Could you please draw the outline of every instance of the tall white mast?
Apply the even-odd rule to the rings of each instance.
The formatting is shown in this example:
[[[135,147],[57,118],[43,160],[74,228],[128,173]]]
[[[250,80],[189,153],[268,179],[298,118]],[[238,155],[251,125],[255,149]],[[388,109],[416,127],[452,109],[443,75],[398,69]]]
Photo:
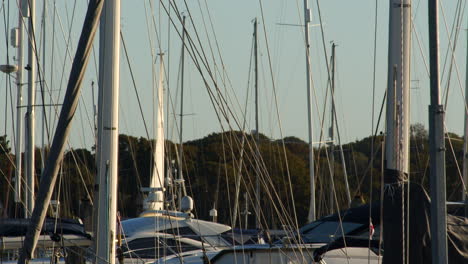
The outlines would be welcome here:
[[[410,115],[410,95],[409,91],[410,83],[410,58],[411,36],[411,0],[390,0],[390,7],[389,49],[388,57],[387,104],[386,106],[387,116],[386,121],[387,133],[385,150],[386,152],[386,169],[392,170],[408,174],[409,172],[409,137]]]
[[[97,227],[95,244],[96,250],[96,263],[102,264],[115,263],[116,214],[117,210],[118,136],[118,111],[119,89],[119,68],[120,34],[120,0],[105,1],[100,23],[99,76],[99,101],[98,140],[98,163],[99,191],[98,204],[99,212],[97,218]]]
[[[154,162],[153,167],[152,175],[149,188],[143,188],[143,191],[149,191],[148,196],[144,203],[144,210],[164,210],[164,158],[164,145],[165,141],[164,136],[164,91],[163,87],[164,81],[164,70],[163,53],[159,53],[160,59],[159,79],[158,83],[157,100],[155,107],[158,109],[155,109],[157,120],[155,127],[155,141],[153,157]]]
[[[312,113],[312,87],[311,74],[310,51],[309,26],[311,19],[311,11],[308,5],[308,0],[304,0],[304,27],[305,33],[306,55],[306,77],[307,101],[308,123],[309,150],[309,167],[310,189],[310,204],[308,216],[308,221],[311,222],[316,219],[315,200],[315,188],[314,165],[313,144]]]
[[[28,56],[28,103],[26,117],[27,134],[26,155],[26,177],[27,181],[26,192],[27,218],[31,216],[34,206],[34,199],[35,155],[34,149],[35,141],[35,98],[35,88],[36,66],[36,59],[35,54],[36,50],[35,43],[35,0],[26,0],[29,8],[28,43],[29,43]],[[23,16],[27,14],[27,12],[23,11]]]
[[[409,171],[409,156],[410,94],[410,58],[411,36],[411,0],[389,0],[389,34],[387,88],[386,121],[387,134],[385,144],[385,167],[384,180],[385,188],[383,206],[384,231],[383,236],[386,245],[383,263],[391,262],[396,263],[407,263],[407,253],[408,245],[406,244],[408,232],[407,212],[406,187]]]
[[[18,3],[19,10],[18,15],[18,28],[16,29],[17,39],[17,60],[18,70],[16,74],[17,80],[17,100],[16,125],[17,123],[16,132],[15,152],[16,156],[15,165],[16,165],[15,174],[15,203],[21,204],[21,187],[22,179],[21,175],[22,159],[21,152],[22,154],[22,125],[23,119],[22,112],[22,99],[23,71],[23,35],[24,37],[23,28],[23,16],[21,8],[21,0],[19,0]]]
[[[153,209],[159,210],[163,210],[163,203],[164,199],[163,195],[164,171],[164,166],[165,150],[164,146],[165,142],[164,131],[164,87],[163,89],[164,81],[164,63],[163,58],[164,54],[160,52],[160,64],[159,75],[158,90],[157,115],[158,119],[157,126],[157,135],[155,146],[155,166],[153,172],[152,183],[152,187],[161,189],[156,193],[159,193],[158,197],[159,199],[154,201]]]

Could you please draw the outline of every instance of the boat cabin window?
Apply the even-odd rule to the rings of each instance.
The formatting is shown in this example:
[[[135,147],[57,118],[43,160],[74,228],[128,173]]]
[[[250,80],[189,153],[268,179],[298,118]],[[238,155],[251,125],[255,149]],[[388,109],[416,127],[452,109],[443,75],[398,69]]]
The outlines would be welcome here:
[[[321,222],[313,227],[302,233],[303,236],[306,242],[309,243],[315,242],[328,243],[336,239],[337,238],[342,236],[342,229],[340,223],[335,221],[324,221],[326,222]],[[352,232],[358,228],[362,227],[362,224],[358,223],[347,222],[343,222],[343,229],[345,234]]]
[[[199,249],[198,247],[176,240],[168,238],[154,237],[148,238],[142,238],[131,241],[124,247],[123,251],[126,258],[151,258],[153,259],[184,252]]]
[[[200,236],[193,231],[190,227],[182,227],[178,228],[174,228],[161,231],[168,234],[171,234],[177,236],[181,236],[187,238],[193,239],[194,240],[201,241],[201,240]]]

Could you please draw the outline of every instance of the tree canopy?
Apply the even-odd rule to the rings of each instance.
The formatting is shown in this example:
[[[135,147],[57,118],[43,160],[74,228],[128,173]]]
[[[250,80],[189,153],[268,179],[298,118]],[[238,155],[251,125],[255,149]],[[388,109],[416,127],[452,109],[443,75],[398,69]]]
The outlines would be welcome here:
[[[166,140],[166,160],[167,178],[182,169],[188,194],[195,200],[194,216],[203,219],[210,219],[209,212],[212,208],[218,209],[218,222],[231,225],[236,194],[236,182],[240,181],[238,216],[237,226],[245,227],[244,212],[248,210],[252,213],[249,217],[247,227],[254,227],[255,217],[260,219],[263,227],[278,228],[285,224],[292,224],[295,218],[300,225],[306,223],[310,199],[310,189],[308,147],[307,143],[295,137],[286,137],[281,140],[273,140],[261,134],[256,141],[256,135],[250,134],[243,138],[242,133],[237,131],[230,131],[222,133],[213,133],[203,138],[184,143],[182,168],[178,163],[179,145]],[[119,135],[119,160],[118,209],[123,218],[138,216],[142,211],[142,202],[144,198],[140,188],[148,186],[151,176],[153,160],[152,149],[155,141],[126,135]],[[96,170],[94,150],[80,149],[72,149],[65,154],[59,179],[53,199],[60,199],[63,217],[83,217],[80,212],[83,202],[92,198]],[[379,200],[381,184],[382,144],[383,136],[369,137],[342,145],[351,196],[360,195],[366,202]],[[338,147],[334,147],[335,155],[334,163],[330,164],[330,145],[325,145],[314,149],[317,213],[319,217],[329,214],[338,208],[343,209],[348,207],[343,169]],[[427,190],[429,173],[428,134],[422,125],[418,124],[411,127],[410,181],[421,183]],[[450,132],[447,137],[455,140],[447,142],[448,150],[446,156],[447,182],[447,199],[452,200],[460,199],[462,191],[459,169],[463,154],[461,137]],[[0,180],[2,191],[1,202],[4,208],[3,215],[12,217],[13,200],[12,177],[14,155],[10,153],[9,141],[3,135],[0,139],[0,168],[3,176]],[[260,198],[261,212],[255,212],[255,191],[257,174],[260,180]],[[369,164],[374,153],[373,164]],[[330,174],[333,170],[333,182]],[[177,195],[176,191],[170,195]]]

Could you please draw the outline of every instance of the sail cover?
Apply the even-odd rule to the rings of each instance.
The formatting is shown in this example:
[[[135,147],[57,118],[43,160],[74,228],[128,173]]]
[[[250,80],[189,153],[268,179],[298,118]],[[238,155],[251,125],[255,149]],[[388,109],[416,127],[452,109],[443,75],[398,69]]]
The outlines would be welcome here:
[[[401,197],[402,190],[407,188],[408,184],[392,185],[391,190],[387,190],[392,195],[385,200],[384,205],[390,210],[385,210],[384,221],[385,225],[383,229],[384,234],[383,249],[384,263],[402,263],[403,252],[408,255],[409,260],[408,263],[417,264],[423,264],[432,263],[430,224],[430,198],[424,189],[418,184],[411,183],[409,193],[410,200],[409,217],[409,227],[404,237],[409,244],[408,251],[403,248],[403,243],[398,239],[402,236],[394,236],[395,232],[402,232],[402,211],[401,207],[402,201]],[[448,261],[448,263],[463,264],[468,263],[468,218],[463,216],[464,208],[450,208],[447,217]],[[363,226],[368,224],[369,220],[369,211],[372,212],[371,218],[374,226],[379,230],[380,218],[380,201],[373,203],[370,210],[368,205],[349,209],[341,212],[342,222],[360,223]],[[347,247],[368,247],[369,243],[367,239],[357,238],[350,233],[345,232],[348,238],[339,237],[335,240],[319,249],[314,252],[315,258],[317,260],[321,259],[326,252],[335,249]],[[339,215],[335,214],[316,221],[339,221]],[[378,249],[378,236],[376,234],[370,244],[373,250]],[[307,226],[314,225],[314,222],[300,229],[305,232]]]

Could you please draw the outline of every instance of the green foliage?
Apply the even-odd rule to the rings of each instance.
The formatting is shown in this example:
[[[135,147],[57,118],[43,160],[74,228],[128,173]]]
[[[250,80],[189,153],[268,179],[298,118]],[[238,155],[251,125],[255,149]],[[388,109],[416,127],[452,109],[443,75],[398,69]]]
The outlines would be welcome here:
[[[4,136],[0,136],[0,154],[9,154],[11,150],[10,146],[9,145],[9,140],[7,140],[7,136],[5,134]]]
[[[14,159],[10,153],[9,141],[6,136],[0,136],[0,217],[5,214],[8,209],[14,194],[12,190],[11,191],[11,187],[14,183],[10,180],[12,179],[13,165],[11,162]]]
[[[248,227],[253,228],[256,215],[261,219],[262,225],[272,228],[279,228],[284,224],[294,224],[293,218],[297,218],[299,225],[306,224],[310,198],[309,160],[308,156],[309,150],[307,143],[295,137],[287,137],[282,140],[272,140],[261,134],[256,142],[256,135],[250,134],[243,138],[243,133],[236,131],[213,133],[204,138],[183,143],[183,173],[188,194],[194,198],[195,204],[194,214],[200,219],[210,219],[208,211],[214,207],[218,210],[218,222],[232,224],[236,182],[240,176],[239,212],[244,211],[246,202],[252,214],[249,218]],[[142,210],[143,195],[140,189],[149,185],[153,163],[152,150],[154,141],[120,134],[119,141],[119,163],[118,208],[122,217],[136,217]],[[380,199],[383,137],[369,137],[343,145],[343,149],[351,196],[360,195],[368,202]],[[62,216],[75,217],[79,215],[80,200],[93,196],[94,177],[96,173],[95,155],[86,149],[76,149],[65,153],[61,173],[53,199],[59,196],[62,206]],[[317,213],[318,217],[331,213],[330,204],[333,198],[333,210],[347,208],[348,204],[344,179],[344,170],[337,146],[335,150],[335,163],[329,164],[330,146],[324,146],[319,149],[314,149],[314,154]],[[421,183],[428,189],[429,170],[428,165],[429,154],[428,133],[421,124],[411,126],[410,159],[411,181]],[[446,142],[447,197],[450,201],[459,199],[461,192],[459,170],[456,161],[461,164],[463,143],[462,138],[455,134],[447,133],[452,140]],[[179,145],[166,140],[166,168],[174,173],[178,169]],[[0,140],[4,152],[0,153],[0,167],[4,174],[11,173],[9,158],[10,149],[8,141],[4,135]],[[261,177],[261,213],[254,213],[255,188],[257,175]],[[3,193],[8,190],[6,176],[0,179]],[[329,196],[332,185],[330,170],[334,170],[333,185],[336,196]],[[7,199],[2,195],[2,204]]]

